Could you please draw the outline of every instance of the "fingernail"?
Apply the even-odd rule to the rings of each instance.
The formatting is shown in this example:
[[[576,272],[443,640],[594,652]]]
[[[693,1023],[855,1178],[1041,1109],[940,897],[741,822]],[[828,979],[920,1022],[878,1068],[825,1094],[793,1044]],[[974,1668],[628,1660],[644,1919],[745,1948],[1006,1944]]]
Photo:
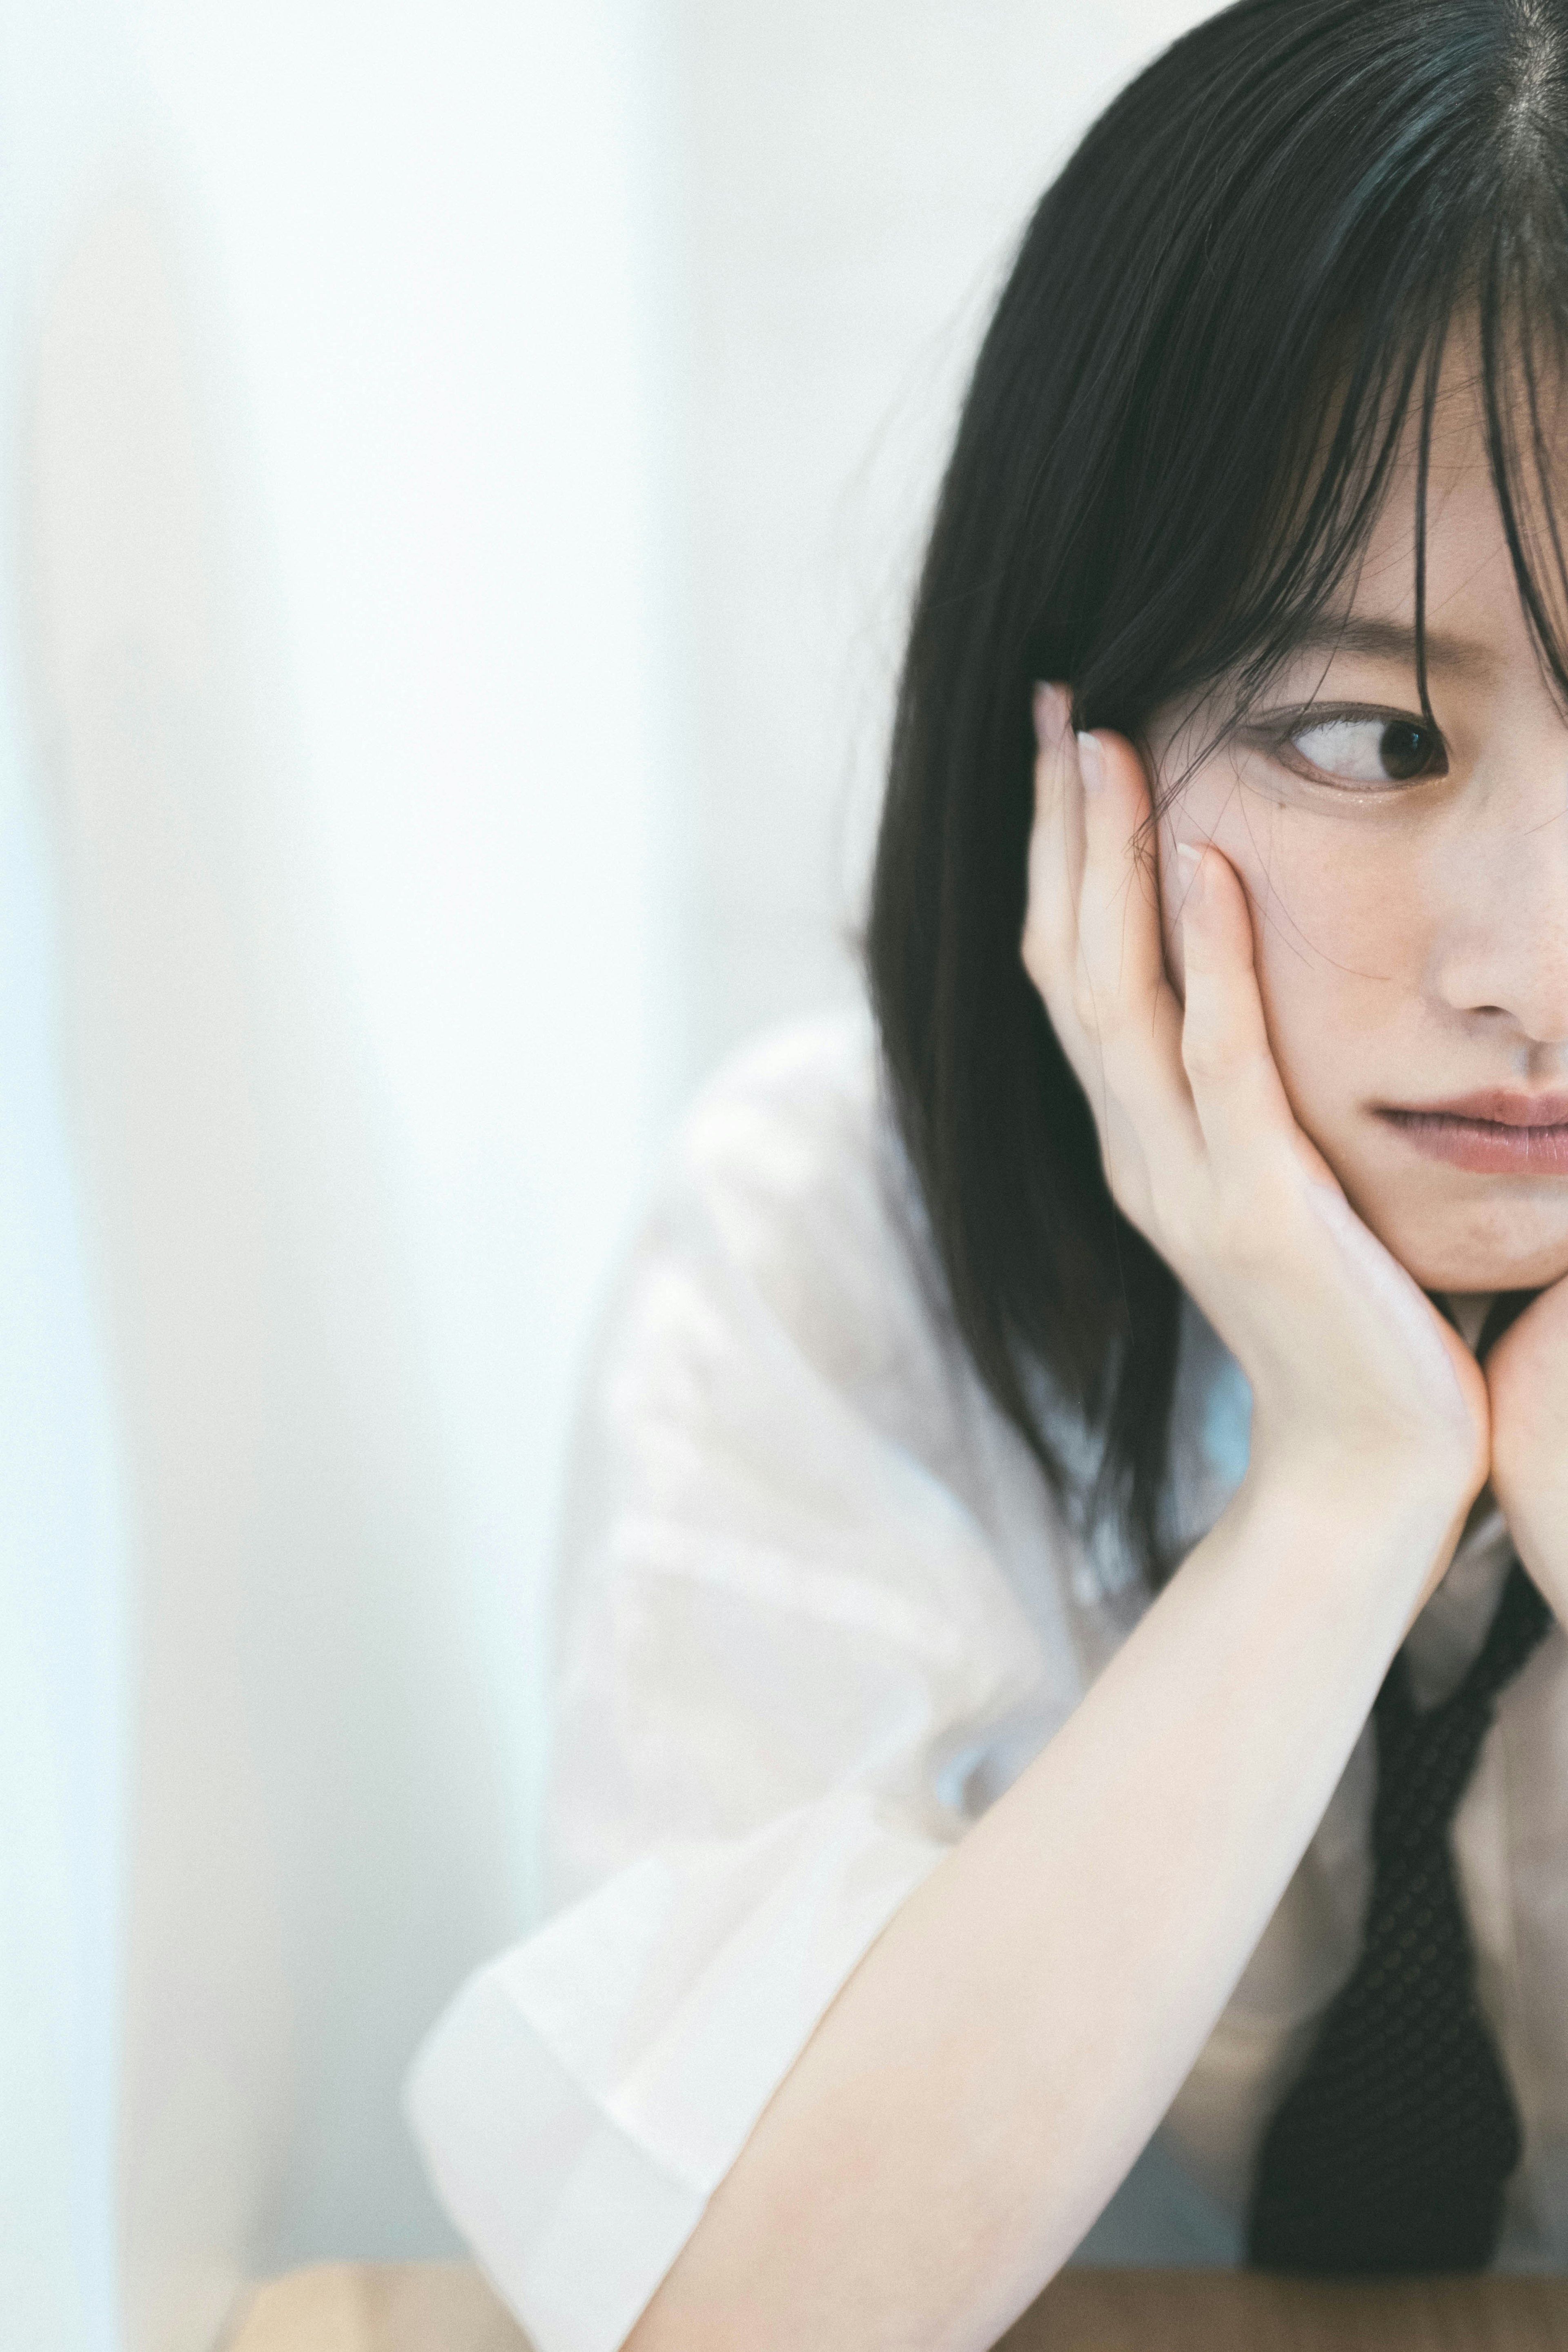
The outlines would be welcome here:
[[[1102,788],[1104,781],[1103,753],[1096,737],[1089,732],[1079,732],[1077,738],[1079,752],[1080,771],[1084,791],[1090,794],[1098,793]]]
[[[1206,885],[1200,847],[1191,842],[1181,842],[1176,846],[1176,856],[1183,889],[1183,911],[1202,905]]]
[[[1063,688],[1052,682],[1036,682],[1033,697],[1033,714],[1037,742],[1041,751],[1054,751],[1058,747],[1066,732],[1068,715],[1068,699]]]

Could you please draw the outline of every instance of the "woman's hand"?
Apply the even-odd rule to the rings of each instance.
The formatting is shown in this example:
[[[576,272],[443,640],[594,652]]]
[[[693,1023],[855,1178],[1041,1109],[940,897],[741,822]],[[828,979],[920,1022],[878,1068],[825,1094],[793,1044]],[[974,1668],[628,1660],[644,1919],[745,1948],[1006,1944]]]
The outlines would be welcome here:
[[[1296,1123],[1272,1055],[1254,964],[1252,919],[1240,877],[1215,847],[1183,848],[1184,1006],[1164,967],[1149,785],[1134,748],[1113,733],[1075,738],[1063,688],[1037,691],[1037,772],[1023,959],[1095,1113],[1109,1187],[1120,1208],[1167,1261],[1241,1363],[1254,1389],[1253,1464],[1286,1462],[1364,1494],[1384,1477],[1436,1481],[1451,1493],[1457,1525],[1488,1474],[1489,1412],[1486,1384],[1470,1353],[1352,1210],[1325,1161]]]
[[[1560,1620],[1568,1622],[1568,1276],[1542,1290],[1489,1351],[1483,1367],[1491,1407],[1491,1484],[1519,1555]]]

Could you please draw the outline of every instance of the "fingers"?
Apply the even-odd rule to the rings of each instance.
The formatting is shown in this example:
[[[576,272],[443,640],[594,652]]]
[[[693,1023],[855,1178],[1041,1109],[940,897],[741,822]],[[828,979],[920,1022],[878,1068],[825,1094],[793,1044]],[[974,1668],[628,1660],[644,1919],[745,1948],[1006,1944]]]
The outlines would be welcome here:
[[[1132,745],[1111,735],[1074,737],[1066,693],[1048,688],[1037,696],[1037,814],[1030,845],[1028,904],[1023,958],[1093,1110],[1108,1183],[1123,1210],[1147,1230],[1154,1210],[1155,1171],[1171,1174],[1191,1164],[1203,1147],[1180,1057],[1181,1012],[1165,974],[1146,778]]]
[[[1227,859],[1214,846],[1178,845],[1185,1003],[1180,1046],[1196,1114],[1212,1160],[1221,1166],[1254,1157],[1259,1146],[1276,1144],[1282,1130],[1299,1134],[1272,1055],[1257,975],[1251,913],[1241,880]]]
[[[1071,730],[1069,697],[1065,687],[1043,684],[1036,688],[1034,711],[1038,749],[1035,774],[1035,815],[1029,847],[1027,909],[1022,947],[1025,965],[1056,1020],[1060,975],[1070,972],[1076,952],[1078,895],[1083,862],[1082,796],[1077,740]]]
[[[1106,1051],[1125,1048],[1142,1060],[1152,1045],[1158,1060],[1173,1064],[1180,1013],[1165,973],[1152,833],[1150,795],[1142,761],[1124,738],[1100,733],[1079,738],[1079,759],[1083,785],[1084,856],[1078,905],[1077,1007],[1079,1018]]]
[[[1126,740],[1110,734],[1074,736],[1065,690],[1048,686],[1037,692],[1036,819],[1030,843],[1028,909],[1023,942],[1024,960],[1080,1079],[1092,1093],[1104,1088],[1110,1061],[1137,1065],[1127,1075],[1141,1094],[1152,1090],[1172,1106],[1185,1099],[1179,1058],[1180,1012],[1164,972],[1147,783],[1139,757]]]
[[[1186,1006],[1178,1003],[1166,973],[1148,781],[1132,744],[1108,730],[1075,737],[1067,692],[1052,686],[1037,691],[1037,758],[1024,960],[1094,1111],[1110,1185],[1130,1213],[1147,1189],[1181,1193],[1195,1153],[1208,1160],[1214,1177],[1237,1176],[1244,1191],[1283,1141],[1320,1181],[1331,1181],[1325,1163],[1297,1126],[1273,1059],[1258,980],[1250,908],[1238,874],[1214,846],[1178,848]]]

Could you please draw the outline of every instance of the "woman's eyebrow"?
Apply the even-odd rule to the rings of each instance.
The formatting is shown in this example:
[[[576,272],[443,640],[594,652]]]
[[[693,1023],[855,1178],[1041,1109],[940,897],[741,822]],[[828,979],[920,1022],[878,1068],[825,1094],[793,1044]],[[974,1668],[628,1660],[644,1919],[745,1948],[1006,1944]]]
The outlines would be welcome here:
[[[1415,672],[1418,643],[1414,626],[1407,623],[1368,615],[1322,614],[1305,620],[1289,635],[1292,651],[1360,655],[1398,663]],[[1425,643],[1426,668],[1461,676],[1485,674],[1495,668],[1495,655],[1480,642],[1429,629]]]

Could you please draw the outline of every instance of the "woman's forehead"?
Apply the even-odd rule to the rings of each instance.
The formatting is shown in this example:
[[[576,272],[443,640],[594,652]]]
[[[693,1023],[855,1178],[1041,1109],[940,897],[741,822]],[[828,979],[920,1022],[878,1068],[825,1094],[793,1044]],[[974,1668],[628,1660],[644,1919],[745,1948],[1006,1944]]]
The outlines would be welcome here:
[[[1477,336],[1468,327],[1452,335],[1427,418],[1414,400],[1403,422],[1385,490],[1363,546],[1327,610],[1303,618],[1296,640],[1303,649],[1356,654],[1415,665],[1418,603],[1421,637],[1428,673],[1461,683],[1479,680],[1509,657],[1537,665],[1539,653],[1520,586],[1517,556],[1521,552],[1544,614],[1555,628],[1568,621],[1568,593],[1558,550],[1568,517],[1568,406],[1557,374],[1531,385],[1517,364],[1500,376],[1495,415],[1490,415]],[[1497,413],[1509,442],[1508,483],[1519,547],[1513,545],[1498,484]]]

